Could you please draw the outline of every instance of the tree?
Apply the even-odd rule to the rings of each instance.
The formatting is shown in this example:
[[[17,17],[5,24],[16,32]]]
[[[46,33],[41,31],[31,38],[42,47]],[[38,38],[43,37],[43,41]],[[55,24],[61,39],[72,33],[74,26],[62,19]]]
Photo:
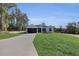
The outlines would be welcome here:
[[[26,28],[28,24],[28,19],[26,14],[22,13],[19,20],[20,22],[19,21],[20,27],[19,26],[20,30],[26,30]]]
[[[26,14],[22,14],[21,19],[22,17],[21,22],[22,22],[21,25],[21,30],[26,30],[27,26],[28,26],[28,22],[29,20]]]
[[[11,18],[10,28],[12,28],[12,30],[14,26],[14,31],[15,30],[21,30],[19,31],[24,30],[26,30],[26,28],[28,24],[28,20],[29,20],[26,14],[21,12],[21,10],[17,8],[16,7],[15,12],[12,12],[11,15],[10,20]],[[15,20],[16,20],[16,21],[15,22]]]
[[[68,23],[67,27],[66,25],[67,29],[67,32],[70,33],[74,33],[72,34],[76,33],[76,22],[71,22],[73,23]]]
[[[1,20],[1,30],[3,31],[7,31],[8,25],[8,18],[9,14],[8,16],[8,10],[13,7],[16,6],[15,4],[3,3],[0,4],[0,10],[1,18],[0,22]]]
[[[27,25],[28,25],[28,18],[26,14],[21,12],[21,10],[17,8],[16,4],[12,3],[11,4],[9,3],[1,3],[0,6],[0,27],[2,31],[7,31],[7,29],[10,30],[25,30]],[[10,9],[11,9],[11,10],[10,11]],[[14,10],[13,11],[13,9],[14,9]]]
[[[76,27],[76,33],[79,34],[79,22],[77,22]]]
[[[9,16],[9,25],[8,30],[16,30],[16,15],[15,11],[12,11],[10,15]]]
[[[42,26],[41,32],[42,30],[42,32],[46,32],[46,27],[45,29],[46,25],[43,21]]]
[[[62,26],[59,27],[59,32],[62,32]]]
[[[42,27],[46,26],[46,25],[43,21],[42,26]]]

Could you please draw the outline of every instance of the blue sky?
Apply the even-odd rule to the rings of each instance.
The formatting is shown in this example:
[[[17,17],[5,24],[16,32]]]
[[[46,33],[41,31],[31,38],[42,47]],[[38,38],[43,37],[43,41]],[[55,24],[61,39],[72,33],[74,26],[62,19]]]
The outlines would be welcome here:
[[[42,24],[40,23],[44,22],[48,25],[52,25],[58,27],[62,25],[64,28],[67,24],[67,23],[72,22],[76,21],[75,22],[79,21],[79,4],[61,4],[47,3],[48,4],[44,3],[43,4],[41,3],[20,3],[16,5],[19,7],[17,8],[20,8],[22,12],[26,13],[28,16],[29,20],[29,24]]]

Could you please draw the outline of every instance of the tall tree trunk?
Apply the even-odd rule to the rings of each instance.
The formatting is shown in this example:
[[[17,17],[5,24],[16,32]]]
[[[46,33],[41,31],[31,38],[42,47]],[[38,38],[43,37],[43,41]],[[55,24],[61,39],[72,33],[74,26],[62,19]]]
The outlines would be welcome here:
[[[1,30],[4,31],[4,14],[2,12],[1,22],[2,26],[1,24]]]
[[[2,13],[2,31],[7,31],[7,27],[5,19],[5,13]]]
[[[2,31],[2,14],[0,12],[0,31]]]

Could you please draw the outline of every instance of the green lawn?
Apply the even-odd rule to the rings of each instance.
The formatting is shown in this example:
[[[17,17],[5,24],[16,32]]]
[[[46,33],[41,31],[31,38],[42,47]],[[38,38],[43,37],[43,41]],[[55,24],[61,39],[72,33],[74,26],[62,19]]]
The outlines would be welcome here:
[[[23,34],[21,33],[12,33],[4,32],[0,32],[0,40],[3,39],[11,38],[12,37],[17,36]]]
[[[38,33],[35,38],[34,40],[34,44],[36,48],[38,55],[43,56],[73,56],[71,55],[76,56],[74,55],[79,56],[79,38],[71,36],[65,35],[64,35],[61,33]]]

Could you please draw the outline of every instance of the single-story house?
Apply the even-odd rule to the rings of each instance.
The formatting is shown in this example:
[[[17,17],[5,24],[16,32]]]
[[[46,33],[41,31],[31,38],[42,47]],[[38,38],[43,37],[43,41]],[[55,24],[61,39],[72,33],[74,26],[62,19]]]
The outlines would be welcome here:
[[[53,32],[54,29],[53,26],[48,26],[36,25],[28,25],[27,28],[27,32],[29,33],[33,33],[46,32]]]

